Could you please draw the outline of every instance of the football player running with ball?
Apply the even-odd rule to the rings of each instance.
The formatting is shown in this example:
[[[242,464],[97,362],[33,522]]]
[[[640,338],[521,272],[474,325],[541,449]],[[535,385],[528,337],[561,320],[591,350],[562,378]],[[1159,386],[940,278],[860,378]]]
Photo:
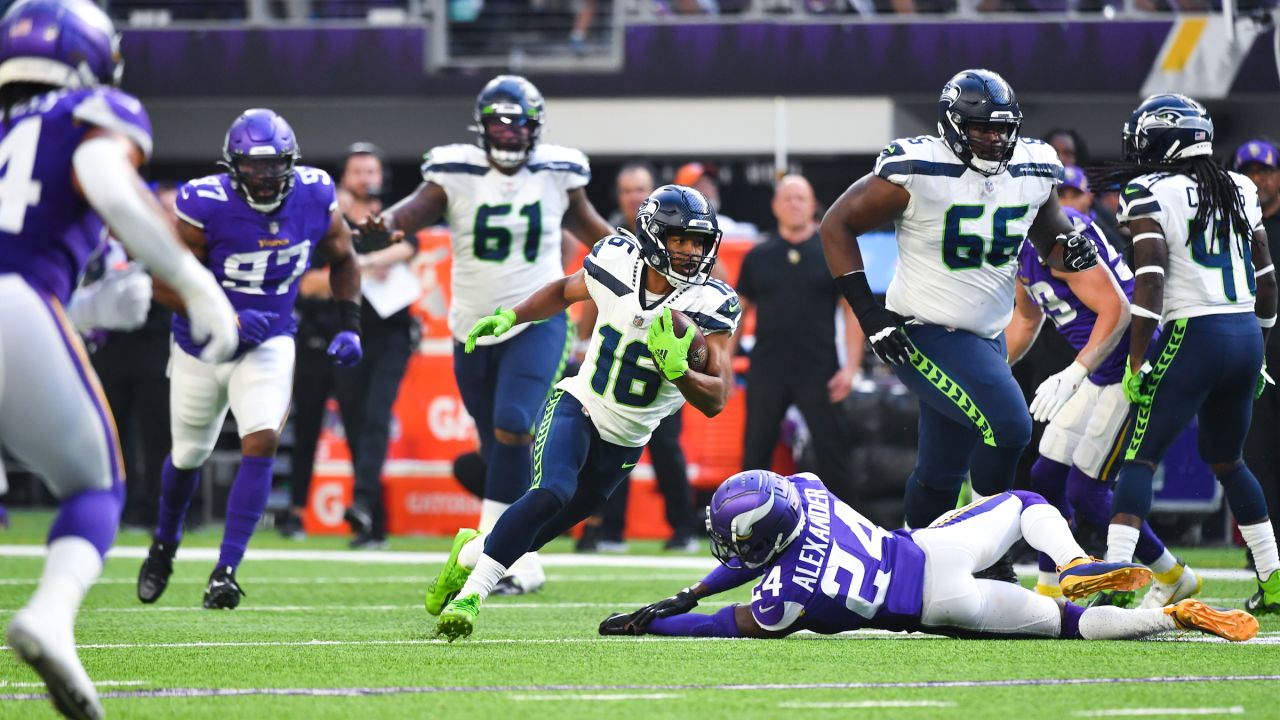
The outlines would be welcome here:
[[[549,283],[515,306],[479,320],[467,336],[466,351],[472,351],[480,338],[504,335],[519,325],[562,314],[570,304],[592,299],[600,310],[583,367],[577,375],[561,381],[545,406],[535,438],[531,488],[506,511],[487,535],[466,528],[458,532],[448,562],[427,589],[426,610],[440,616],[436,632],[452,640],[471,635],[482,603],[516,558],[544,545],[590,515],[630,473],[654,429],[687,401],[709,418],[723,410],[731,389],[731,340],[740,312],[738,297],[729,286],[710,277],[722,235],[707,199],[691,188],[668,184],[651,193],[637,213],[635,234],[610,235],[599,241],[574,275]],[[700,371],[690,367],[689,352],[696,333],[692,326],[677,334],[671,312],[680,311],[705,334],[706,367]]]
[[[170,401],[173,447],[163,466],[159,517],[152,545],[138,575],[137,596],[144,603],[154,603],[167,588],[186,513],[198,486],[200,468],[214,449],[228,410],[235,416],[243,458],[228,497],[225,528],[219,558],[206,587],[203,604],[208,609],[234,609],[244,593],[234,576],[270,494],[273,462],[290,403],[294,370],[296,321],[292,313],[300,280],[314,252],[322,252],[330,261],[330,285],[341,314],[341,327],[327,350],[336,365],[352,365],[360,361],[360,277],[349,231],[338,209],[333,182],[324,170],[296,164],[300,156],[296,137],[285,119],[269,109],[248,109],[231,124],[222,147],[225,173],[192,180],[180,188],[176,203],[179,236],[213,271],[236,310],[241,339],[234,359],[216,364],[202,360],[187,318],[193,307],[160,292],[161,301],[174,308]]]
[[[1065,271],[1086,270],[1098,262],[1095,246],[1076,232],[1061,210],[1055,190],[1065,172],[1051,146],[1018,136],[1023,116],[1012,88],[998,74],[985,70],[965,70],[945,85],[940,100],[938,134],[894,141],[881,154],[873,172],[856,181],[827,212],[820,229],[828,265],[875,351],[920,398],[919,459],[906,487],[906,520],[910,527],[923,527],[955,506],[961,485],[971,470],[975,491],[988,496],[1012,487],[1018,459],[1031,437],[1031,419],[1023,396],[1008,367],[1002,332],[1012,315],[1018,252],[1026,236],[1052,268]],[[887,308],[875,300],[865,275],[856,237],[892,221],[896,224],[900,261],[887,293]]]
[[[415,192],[361,227],[363,234],[390,233],[393,238],[446,220],[452,233],[451,303],[448,322],[454,339],[454,373],[466,411],[475,422],[487,471],[479,529],[489,531],[500,515],[528,489],[534,429],[539,411],[562,373],[573,342],[566,313],[553,314],[543,322],[520,325],[502,337],[484,336],[465,352],[468,329],[499,307],[509,307],[550,282],[563,277],[562,226],[586,245],[614,232],[587,199],[585,189],[591,177],[587,156],[575,149],[539,142],[546,119],[545,101],[536,87],[522,76],[504,75],[493,78],[477,96],[474,118],[477,143],[445,145],[431,149],[422,168],[423,181]],[[539,590],[546,578],[535,555],[522,559],[494,592],[501,594],[519,594]],[[346,516],[357,523],[368,509],[355,507]]]
[[[755,469],[730,477],[714,493],[706,518],[714,554],[722,564],[694,586],[631,613],[611,615],[599,627],[600,634],[775,638],[803,630],[829,635],[864,628],[920,632],[967,638],[1049,638],[1107,640],[1139,638],[1164,631],[1196,630],[1234,641],[1248,641],[1258,633],[1258,620],[1241,610],[1218,610],[1191,598],[1165,608],[1140,609],[1062,604],[1014,584],[974,578],[974,573],[999,560],[1020,537],[1067,569],[1061,575],[1064,588],[1090,574],[1100,579],[1099,587],[1129,589],[1151,577],[1145,569],[1129,563],[1102,568],[1079,547],[1061,514],[1036,493],[1020,491],[1005,492],[953,511],[925,529],[886,531],[831,494],[817,476],[806,473],[789,477]],[[729,605],[710,615],[692,612],[700,599],[759,579],[750,603]]]
[[[1266,335],[1275,324],[1277,287],[1256,186],[1245,176],[1222,169],[1212,158],[1214,125],[1203,105],[1175,93],[1148,97],[1133,113],[1124,127],[1125,160],[1099,180],[1123,186],[1119,218],[1131,231],[1136,279],[1131,306],[1132,324],[1123,390],[1134,407],[1117,483],[1108,538],[1107,560],[1124,561],[1132,557],[1151,506],[1155,466],[1193,417],[1199,417],[1198,451],[1225,490],[1226,500],[1255,559],[1258,589],[1245,605],[1253,614],[1280,613],[1280,558],[1261,485],[1242,459],[1255,396],[1269,379],[1262,360]],[[1152,336],[1159,323],[1162,333],[1153,344]]]

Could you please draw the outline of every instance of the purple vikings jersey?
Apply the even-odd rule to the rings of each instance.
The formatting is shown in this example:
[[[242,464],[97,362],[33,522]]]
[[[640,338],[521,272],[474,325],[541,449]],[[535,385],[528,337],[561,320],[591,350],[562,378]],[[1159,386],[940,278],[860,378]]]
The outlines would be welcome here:
[[[294,334],[297,325],[292,313],[298,289],[298,280],[307,269],[316,247],[328,232],[337,205],[334,185],[326,171],[299,165],[295,170],[294,186],[276,211],[264,214],[252,209],[234,189],[227,173],[191,180],[180,188],[176,204],[177,213],[181,219],[204,231],[207,247],[207,266],[223,288],[236,311],[253,310],[276,313],[266,337]],[[176,343],[189,354],[198,356],[200,347],[191,341],[187,319],[175,313],[173,327]]]
[[[151,152],[151,126],[140,101],[112,87],[46,93],[13,108],[8,122],[0,127],[0,272],[18,274],[37,291],[66,303],[91,255],[103,248],[106,236],[103,222],[73,187],[72,156],[86,135],[97,127],[120,133],[135,142],[146,156]]]
[[[1079,350],[1086,345],[1098,316],[1075,296],[1066,282],[1053,276],[1049,267],[1043,264],[1031,243],[1024,241],[1020,254],[1018,275],[1028,295],[1040,308],[1074,349]],[[1068,219],[1087,237],[1091,239],[1126,297],[1131,299],[1134,285],[1134,276],[1121,257],[1103,237],[1101,231],[1088,216],[1073,209],[1063,207]],[[1089,378],[1095,385],[1109,385],[1122,380],[1129,350],[1129,337],[1127,329],[1116,347]]]
[[[759,625],[766,630],[806,629],[826,635],[865,627],[892,630],[917,629],[921,612],[925,555],[905,531],[890,532],[880,528],[831,494],[822,482],[810,474],[790,477],[800,494],[807,521],[802,533],[770,566],[753,592],[751,610]]]

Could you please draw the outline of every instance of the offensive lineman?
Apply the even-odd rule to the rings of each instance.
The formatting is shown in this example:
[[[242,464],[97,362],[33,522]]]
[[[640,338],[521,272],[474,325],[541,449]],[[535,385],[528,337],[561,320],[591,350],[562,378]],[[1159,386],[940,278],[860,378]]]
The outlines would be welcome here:
[[[1017,254],[1025,235],[1055,269],[1071,271],[1085,270],[1098,262],[1094,245],[1077,234],[1062,212],[1054,189],[1064,172],[1051,146],[1017,135],[1023,118],[1014,91],[999,75],[987,70],[966,70],[954,76],[943,89],[939,107],[939,134],[894,141],[882,153],[873,172],[854,183],[825,214],[820,230],[828,265],[879,358],[892,365],[901,381],[921,397],[918,460],[906,488],[906,520],[910,527],[923,527],[955,506],[960,486],[971,470],[975,491],[988,496],[1011,488],[1019,456],[1031,437],[1031,419],[1021,392],[1008,367],[1001,333],[1012,313]],[[867,282],[856,237],[891,221],[896,224],[901,262],[888,290],[886,308],[876,301]]]
[[[391,232],[394,238],[446,219],[452,234],[452,298],[448,322],[454,338],[454,372],[466,410],[475,422],[487,470],[479,530],[489,532],[505,509],[527,490],[532,463],[531,448],[537,413],[563,371],[572,342],[567,316],[558,313],[542,322],[519,326],[504,337],[481,337],[474,352],[463,351],[469,328],[499,307],[509,307],[546,284],[564,276],[561,225],[587,245],[614,232],[585,197],[591,171],[585,155],[575,149],[539,142],[545,122],[544,100],[535,86],[521,76],[503,75],[490,80],[477,97],[474,120],[478,144],[455,144],[431,148],[422,167],[423,181],[414,193],[362,225],[363,233]],[[517,564],[495,592],[517,594],[538,590],[546,579],[535,554]],[[366,508],[353,507],[347,519],[359,522]]]
[[[519,324],[559,315],[574,302],[593,300],[600,310],[584,364],[578,374],[561,381],[545,407],[535,443],[531,488],[502,516],[487,537],[468,529],[458,531],[449,559],[427,591],[427,612],[441,615],[436,630],[451,640],[471,634],[483,601],[517,558],[544,545],[590,515],[631,472],[656,426],[688,402],[709,418],[723,410],[732,387],[731,340],[741,311],[738,296],[729,286],[711,277],[721,237],[714,212],[702,194],[686,186],[666,185],[654,191],[638,209],[635,234],[611,235],[597,243],[576,274],[549,283],[515,306],[478,321],[468,335],[467,350],[480,338],[503,335]],[[687,355],[695,333],[692,328],[677,336],[672,324],[671,310],[681,311],[706,334],[707,364],[701,373],[690,368]]]

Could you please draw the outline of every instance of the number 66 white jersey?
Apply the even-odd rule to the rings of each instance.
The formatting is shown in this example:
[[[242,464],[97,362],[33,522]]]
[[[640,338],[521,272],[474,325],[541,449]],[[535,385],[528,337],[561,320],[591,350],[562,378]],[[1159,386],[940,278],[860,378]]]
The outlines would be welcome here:
[[[1250,227],[1246,229],[1235,228],[1240,237],[1232,237],[1225,246],[1217,240],[1217,224],[1211,221],[1205,231],[1191,237],[1191,223],[1197,212],[1198,194],[1196,183],[1186,175],[1155,173],[1137,177],[1123,189],[1118,219],[1122,222],[1148,217],[1159,223],[1165,236],[1168,254],[1168,265],[1165,283],[1162,322],[1205,315],[1254,311],[1256,284],[1251,248],[1252,232],[1262,225],[1262,212],[1255,184],[1245,176],[1233,172],[1229,174],[1238,186]]]
[[[294,334],[297,325],[292,315],[301,275],[308,269],[314,249],[326,235],[337,209],[335,190],[328,174],[316,168],[300,166],[295,169],[294,185],[277,210],[267,215],[252,209],[233,188],[228,175],[222,174],[192,180],[180,188],[176,203],[177,214],[182,221],[204,231],[207,247],[207,266],[222,287],[237,312],[249,309],[275,313],[267,338]],[[173,327],[176,343],[190,355],[199,356],[199,350],[191,340],[187,319],[175,314]]]
[[[644,264],[637,242],[625,236],[610,236],[599,241],[584,261],[587,287],[600,312],[586,357],[577,375],[562,380],[557,386],[575,397],[588,412],[595,427],[605,441],[627,447],[642,447],[661,421],[679,410],[686,400],[675,385],[665,379],[655,365],[646,343],[647,328],[665,307],[685,313],[705,334],[735,332],[740,313],[739,297],[730,286],[713,278],[704,285],[683,285],[662,298],[648,297],[642,289]]]

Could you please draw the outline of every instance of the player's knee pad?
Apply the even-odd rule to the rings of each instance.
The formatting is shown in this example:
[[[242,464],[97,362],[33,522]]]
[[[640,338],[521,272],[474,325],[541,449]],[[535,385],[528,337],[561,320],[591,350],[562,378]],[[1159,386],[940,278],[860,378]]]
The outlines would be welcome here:
[[[494,422],[495,434],[501,439],[499,432],[517,436],[529,436],[532,431],[534,419],[533,414],[529,409],[511,404],[506,404],[495,409],[494,416]]]
[[[993,418],[991,422],[996,446],[1004,448],[1021,449],[1029,445],[1032,437],[1032,419],[1026,409],[1020,407],[1021,413],[1007,412],[1004,417]]]
[[[213,450],[211,446],[207,447],[188,441],[181,441],[175,437],[171,453],[171,458],[173,466],[178,469],[187,470],[200,468],[208,458]]]
[[[926,466],[921,466],[910,477],[921,486],[931,491],[951,491],[960,488],[968,478],[967,473],[950,471],[932,471]]]

